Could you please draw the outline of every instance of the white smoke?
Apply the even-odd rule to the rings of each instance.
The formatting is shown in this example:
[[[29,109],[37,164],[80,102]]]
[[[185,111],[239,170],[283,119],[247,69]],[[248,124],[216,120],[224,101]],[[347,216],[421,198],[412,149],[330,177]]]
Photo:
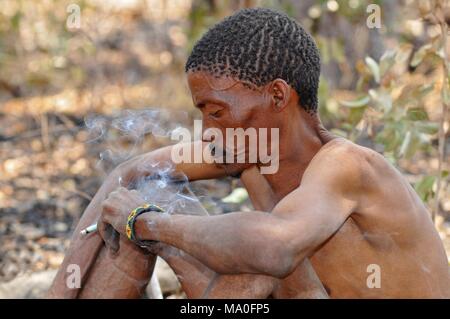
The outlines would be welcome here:
[[[188,117],[186,112],[170,112],[158,109],[147,109],[145,110],[125,110],[116,116],[111,117],[95,115],[85,118],[85,124],[89,137],[87,143],[100,145],[102,149],[99,153],[99,160],[96,165],[99,170],[106,174],[119,164],[141,153],[150,151],[142,147],[146,138],[170,138],[172,132],[178,129],[187,123]],[[144,173],[129,185],[129,189],[136,189],[147,202],[159,205],[168,213],[198,214],[200,203],[190,190],[187,177],[179,173],[175,174],[172,161],[146,163],[137,168]],[[118,184],[122,185],[121,179]]]

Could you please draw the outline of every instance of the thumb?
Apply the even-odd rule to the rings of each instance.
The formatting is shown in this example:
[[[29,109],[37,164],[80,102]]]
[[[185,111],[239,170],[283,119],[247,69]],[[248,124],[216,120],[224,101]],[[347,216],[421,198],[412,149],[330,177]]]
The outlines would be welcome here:
[[[99,233],[103,240],[104,240],[106,247],[107,247],[114,252],[117,252],[119,249],[119,241],[120,237],[118,232],[109,224],[104,222],[100,222],[98,228]]]

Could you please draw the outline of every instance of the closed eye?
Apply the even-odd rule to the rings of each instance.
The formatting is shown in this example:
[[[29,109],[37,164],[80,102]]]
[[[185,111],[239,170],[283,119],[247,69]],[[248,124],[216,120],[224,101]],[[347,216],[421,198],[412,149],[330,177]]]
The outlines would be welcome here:
[[[218,110],[210,114],[210,116],[216,118],[220,117],[221,111],[223,110]]]

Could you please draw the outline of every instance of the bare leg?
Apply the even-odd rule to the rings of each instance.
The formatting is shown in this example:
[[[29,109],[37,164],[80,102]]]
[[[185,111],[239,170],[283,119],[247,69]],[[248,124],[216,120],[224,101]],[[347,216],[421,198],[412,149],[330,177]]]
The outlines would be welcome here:
[[[272,295],[276,299],[325,299],[329,298],[327,293],[323,285],[314,270],[308,258],[303,261],[294,272],[284,279],[279,282]]]
[[[271,277],[260,275],[222,275],[216,273],[191,256],[173,247],[160,245],[158,255],[165,260],[176,274],[184,291],[189,299],[207,298],[267,298],[272,292],[278,280]]]
[[[100,252],[81,291],[77,297],[81,298],[140,298],[143,294],[152,274],[156,259],[155,256],[144,252],[137,246],[131,242],[126,238],[122,238],[120,245],[120,250],[114,255],[110,250],[103,248]]]
[[[85,237],[79,235],[79,231],[96,221],[101,211],[101,201],[118,186],[117,179],[113,174],[100,189],[86,210],[73,236],[71,245],[48,294],[49,297],[58,298],[140,298],[151,276],[155,261],[155,255],[141,249],[126,239],[121,239],[120,251],[115,254],[106,249],[101,238],[96,234],[91,234]],[[268,296],[272,289],[272,285],[268,286],[269,276],[263,281],[254,279],[259,276],[251,275],[233,276],[229,275],[219,276],[190,256],[171,247],[167,247],[167,249],[161,250],[161,255],[175,271],[188,297],[193,298],[207,297],[212,298],[238,297],[245,298],[263,298]],[[69,288],[66,284],[67,275],[71,275],[66,270],[71,263],[81,266],[81,288]],[[188,207],[189,213],[204,214],[208,213],[198,204],[197,207]]]
[[[118,253],[114,254],[106,250],[100,237],[96,234],[92,234],[84,238],[80,237],[79,231],[83,228],[96,221],[101,210],[101,203],[112,190],[119,186],[117,182],[118,178],[113,174],[98,192],[88,207],[75,231],[71,246],[49,292],[49,297],[60,298],[139,298],[151,276],[155,261],[155,257],[123,239]],[[218,275],[190,256],[174,248],[169,249],[160,249],[160,254],[169,264],[177,274],[186,293],[191,298],[267,298],[275,289],[280,287],[280,280],[271,277],[260,275]],[[247,180],[246,186],[256,207],[271,209],[274,205],[271,194],[267,188],[262,188],[262,180],[257,179],[263,176],[254,171],[243,176],[243,181]],[[81,287],[77,289],[71,289],[66,284],[66,279],[69,274],[65,271],[70,264],[76,264],[80,266],[82,281]],[[258,185],[258,192],[252,191],[252,185]],[[199,214],[206,214],[205,210],[199,209]],[[278,290],[281,297],[284,290]],[[291,289],[295,289],[295,285],[291,285]]]
[[[104,183],[88,206],[74,232],[71,243],[60,268],[48,293],[48,297],[53,298],[140,298],[150,278],[156,257],[143,250],[126,240],[121,240],[120,251],[116,254],[112,254],[106,249],[100,236],[96,233],[85,236],[80,235],[80,230],[96,222],[101,211],[101,204],[108,194],[119,186],[119,174],[113,172]],[[68,277],[73,274],[67,271],[69,265],[79,265],[82,286],[73,288],[66,284]]]

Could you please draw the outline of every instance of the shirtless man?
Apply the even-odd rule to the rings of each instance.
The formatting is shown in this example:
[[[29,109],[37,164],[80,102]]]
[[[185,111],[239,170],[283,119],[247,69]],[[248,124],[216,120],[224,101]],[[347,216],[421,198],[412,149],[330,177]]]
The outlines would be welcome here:
[[[279,128],[279,169],[275,174],[261,175],[256,172],[265,164],[180,164],[175,167],[191,180],[216,178],[226,175],[241,176],[257,211],[249,212],[236,212],[218,216],[162,215],[151,211],[136,218],[135,231],[138,239],[157,241],[149,249],[167,259],[185,281],[183,286],[191,297],[268,297],[325,297],[323,286],[331,298],[450,298],[450,277],[446,253],[424,205],[404,177],[378,153],[341,138],[335,138],[324,129],[317,114],[317,92],[320,70],[320,58],[314,41],[296,22],[284,15],[267,9],[251,9],[238,12],[209,30],[194,48],[186,66],[188,81],[194,103],[203,113],[203,129],[216,128],[224,132],[226,128]],[[141,268],[138,278],[146,278],[141,265],[150,258],[125,238],[125,226],[129,212],[144,202],[137,192],[118,187],[117,176],[136,176],[138,167],[150,160],[170,161],[171,146],[139,157],[120,166],[97,194],[81,221],[78,230],[92,222],[101,213],[99,224],[100,235],[111,250],[102,256],[127,255],[121,251],[134,251],[140,264],[129,269]],[[74,241],[61,268],[81,258],[82,240],[75,235]],[[51,290],[50,296],[65,296],[64,270],[60,270]],[[378,273],[380,281],[373,287],[367,278],[375,268]],[[94,274],[105,271],[104,267],[93,267]],[[205,139],[204,144],[214,144],[214,140]]]

